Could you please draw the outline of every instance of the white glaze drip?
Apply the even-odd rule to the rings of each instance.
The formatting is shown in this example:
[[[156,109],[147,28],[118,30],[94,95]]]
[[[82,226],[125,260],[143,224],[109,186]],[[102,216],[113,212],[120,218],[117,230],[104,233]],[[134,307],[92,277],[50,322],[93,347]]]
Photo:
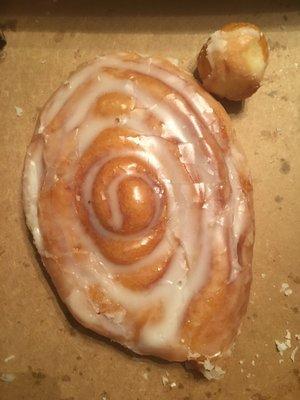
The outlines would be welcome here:
[[[23,178],[23,196],[26,219],[27,224],[31,231],[33,236],[34,242],[40,254],[44,254],[43,242],[38,219],[38,213],[37,204],[42,181],[43,169],[42,151],[43,149],[41,141],[32,143],[27,152]]]

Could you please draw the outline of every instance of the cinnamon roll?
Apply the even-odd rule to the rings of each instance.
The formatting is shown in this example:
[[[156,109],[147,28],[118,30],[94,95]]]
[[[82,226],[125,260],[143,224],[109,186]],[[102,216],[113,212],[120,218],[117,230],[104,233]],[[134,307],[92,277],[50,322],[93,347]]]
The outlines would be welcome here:
[[[82,325],[123,345],[140,354],[157,356],[169,360],[181,361],[192,360],[199,362],[205,358],[223,354],[233,342],[247,307],[250,286],[253,237],[252,187],[244,156],[235,143],[229,118],[221,105],[200,87],[191,75],[166,60],[129,53],[98,57],[75,72],[52,96],[41,113],[26,157],[23,178],[23,198],[27,224],[42,260],[62,299],[72,314]]]

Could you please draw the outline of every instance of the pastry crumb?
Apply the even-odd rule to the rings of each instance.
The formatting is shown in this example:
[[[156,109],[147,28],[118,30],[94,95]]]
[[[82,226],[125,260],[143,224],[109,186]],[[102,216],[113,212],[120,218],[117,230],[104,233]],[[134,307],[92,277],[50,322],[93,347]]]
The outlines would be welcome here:
[[[100,400],[109,400],[109,397],[106,391],[105,391],[101,393],[100,396]]]
[[[289,330],[287,328],[285,338],[287,339],[291,339],[291,334]]]
[[[290,288],[288,283],[282,283],[280,291],[281,293],[283,292],[285,296],[290,296],[293,292],[291,288]]]
[[[287,344],[285,342],[281,342],[277,340],[275,340],[275,342],[277,350],[280,354],[282,357],[284,350],[285,352],[288,348]]]
[[[177,387],[177,386],[176,382],[170,382],[169,376],[171,375],[166,371],[165,373],[166,374],[161,377],[161,378],[163,386],[168,387],[172,389],[176,387]]]
[[[206,378],[209,380],[216,380],[220,379],[224,376],[225,372],[222,368],[211,363],[212,362],[208,359],[206,359],[203,364],[203,366],[201,369],[201,371],[205,378]]]
[[[40,125],[38,129],[38,134],[42,134],[44,130],[45,129],[43,125]]]
[[[211,360],[206,359],[208,360],[205,360],[203,365],[205,369],[205,370],[210,371],[214,368],[214,365],[209,361]]]
[[[148,372],[144,372],[142,375],[145,380],[148,380],[149,378]]]
[[[0,376],[0,380],[7,383],[10,383],[14,381],[16,377],[15,374],[9,373],[2,373]]]
[[[293,361],[291,362],[295,362],[295,357],[296,353],[298,350],[298,346],[294,348],[291,354],[290,359]]]
[[[287,350],[292,348],[292,336],[291,332],[287,329],[286,328],[286,333],[284,337],[285,339],[285,341],[281,342],[277,340],[275,340],[276,347],[281,356],[283,356],[283,352]],[[298,349],[298,346],[291,351],[290,358],[294,363],[295,357],[295,355]],[[296,334],[294,335],[297,340],[299,340],[300,336],[300,335]],[[283,359],[281,362],[279,359],[279,363],[283,362]]]
[[[169,384],[169,380],[167,376],[163,375],[161,379],[162,379],[162,382],[163,386],[167,386]]]
[[[15,357],[15,355],[11,355],[7,357],[4,359],[4,362],[6,363],[14,359]]]
[[[19,117],[21,117],[23,114],[23,109],[21,107],[15,106],[16,115]]]

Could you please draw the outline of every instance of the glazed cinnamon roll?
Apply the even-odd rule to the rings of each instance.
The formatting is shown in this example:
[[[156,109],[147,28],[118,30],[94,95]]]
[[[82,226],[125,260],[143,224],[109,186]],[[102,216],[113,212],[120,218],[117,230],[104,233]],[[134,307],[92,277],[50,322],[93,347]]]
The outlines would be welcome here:
[[[118,342],[138,353],[179,361],[198,360],[223,354],[232,344],[246,310],[250,288],[253,233],[252,187],[244,157],[234,142],[230,120],[223,108],[195,82],[191,75],[165,60],[123,53],[98,58],[75,72],[51,98],[42,111],[26,158],[23,178],[24,206],[27,223],[43,262],[55,285],[60,296],[76,319],[87,328]]]

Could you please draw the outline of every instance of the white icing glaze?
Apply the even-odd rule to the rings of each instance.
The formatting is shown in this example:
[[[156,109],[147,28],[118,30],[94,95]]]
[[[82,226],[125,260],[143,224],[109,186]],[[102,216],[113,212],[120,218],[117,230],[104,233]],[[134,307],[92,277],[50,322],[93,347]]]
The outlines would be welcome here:
[[[241,27],[230,31],[225,31],[219,30],[213,33],[210,37],[207,44],[207,58],[211,66],[214,67],[216,54],[221,54],[226,52],[228,48],[228,42],[234,38],[238,37],[239,41],[243,42],[244,41],[249,41],[249,38],[259,39],[261,34],[258,30],[250,27]]]
[[[104,327],[104,329],[118,335],[130,336],[130,328],[125,326],[123,322],[124,318],[124,314],[119,312],[113,315],[108,313],[104,314],[103,313],[99,313],[94,309],[92,304],[88,302],[84,292],[82,290],[74,289],[68,299],[68,304],[71,309],[77,310],[76,315],[79,315],[79,317],[84,316],[83,322],[89,326],[92,327],[99,324]]]
[[[42,151],[43,149],[41,141],[37,142],[33,142],[27,152],[25,163],[23,179],[23,195],[24,207],[26,218],[26,222],[32,233],[35,244],[40,254],[44,254],[43,241],[39,227],[37,204],[42,179],[43,169]]]
[[[218,30],[212,34],[208,42],[207,49],[207,58],[209,62],[212,67],[214,66],[214,53],[223,53],[225,52],[227,48],[227,44],[226,33],[220,30]]]
[[[235,31],[242,36],[248,36],[259,39],[262,33],[258,31],[258,30],[251,27],[241,27]]]
[[[209,127],[219,147],[219,124],[209,104],[181,77],[162,68],[157,60],[151,59],[141,62],[124,61],[119,57],[102,57],[71,76],[67,84],[57,92],[42,113],[38,133],[47,140],[47,127],[76,91],[86,82],[91,82],[84,95],[73,101],[63,125],[56,134],[62,137],[74,136],[77,144],[75,157],[71,164],[73,169],[97,136],[106,128],[120,126],[134,131],[139,135],[125,139],[139,146],[139,151],[118,153],[118,157],[132,154],[150,165],[157,173],[158,179],[165,184],[168,206],[167,226],[162,240],[146,258],[124,267],[115,264],[104,257],[78,220],[75,208],[67,225],[64,215],[56,215],[56,223],[63,233],[65,247],[69,257],[67,273],[73,289],[65,301],[74,314],[89,327],[110,332],[114,335],[126,337],[127,346],[131,339],[131,328],[127,324],[124,312],[109,314],[98,313],[87,299],[86,291],[90,285],[99,284],[109,298],[127,310],[133,312],[159,302],[164,306],[163,318],[156,323],[146,323],[141,333],[138,349],[142,352],[157,348],[186,346],[178,339],[178,330],[185,312],[193,296],[198,293],[208,280],[213,240],[225,249],[224,235],[225,227],[232,227],[233,237],[229,250],[233,263],[230,280],[234,280],[240,270],[237,253],[238,240],[243,230],[247,206],[231,156],[227,155],[224,161],[227,166],[230,185],[232,190],[229,208],[217,212],[216,193],[220,186],[220,177],[218,173],[216,154],[205,139],[209,134],[204,130],[197,117]],[[43,145],[41,140],[38,146],[29,155],[25,166],[24,183],[25,210],[28,225],[32,232],[39,252],[44,253],[38,218],[38,197],[43,178],[43,164],[42,159]],[[163,255],[174,253],[166,272],[156,284],[142,291],[132,291],[113,279],[116,273],[129,274],[161,259]],[[125,117],[119,118],[104,117],[88,118],[89,110],[97,98],[103,94],[116,91],[134,97],[139,107]],[[131,70],[150,76],[163,82],[179,93],[184,102],[170,95],[160,102],[144,91],[132,80],[116,79],[101,70],[106,67]],[[117,155],[110,153],[95,163],[86,176],[82,188],[83,201],[91,223],[99,234],[114,239],[123,240],[120,235],[107,231],[98,220],[90,202],[93,183],[101,168]],[[118,201],[117,190],[120,182],[129,175],[123,175],[113,181],[108,189],[108,200],[112,214],[111,225],[117,230],[122,226],[123,218]],[[72,233],[89,253],[89,265],[81,265],[72,258],[67,231],[72,225]],[[144,123],[145,113],[150,113],[163,123],[164,129],[163,137],[155,135]],[[181,155],[180,161],[169,149],[169,138],[179,140],[178,150]],[[181,165],[185,163],[191,172],[199,175],[199,181],[192,185],[187,179],[187,172]],[[159,190],[156,194],[155,216],[147,229],[154,225],[160,212]],[[57,158],[47,158],[47,165],[52,165],[53,181],[59,179],[55,172]],[[157,190],[147,176],[140,176],[153,190]],[[144,236],[145,230],[125,238],[126,240]],[[69,173],[67,180],[71,182],[75,172]],[[204,201],[199,208],[199,195]],[[82,201],[80,196],[75,200]]]

